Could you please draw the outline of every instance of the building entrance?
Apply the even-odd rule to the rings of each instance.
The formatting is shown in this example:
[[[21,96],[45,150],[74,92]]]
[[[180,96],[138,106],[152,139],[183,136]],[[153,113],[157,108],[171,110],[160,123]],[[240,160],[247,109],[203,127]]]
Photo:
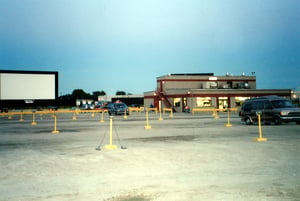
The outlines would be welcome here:
[[[228,97],[219,97],[218,99],[219,105],[219,109],[222,109],[230,107],[229,106],[229,104]]]

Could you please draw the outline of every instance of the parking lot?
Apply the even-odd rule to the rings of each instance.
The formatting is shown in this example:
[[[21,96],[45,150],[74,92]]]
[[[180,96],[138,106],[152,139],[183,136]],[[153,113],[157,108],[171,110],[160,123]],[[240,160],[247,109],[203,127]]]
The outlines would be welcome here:
[[[258,137],[258,125],[247,126],[234,114],[230,120],[231,127],[224,126],[227,122],[227,113],[220,113],[220,119],[214,119],[210,113],[200,113],[194,115],[176,112],[172,118],[165,114],[162,121],[154,112],[149,112],[149,124],[152,129],[145,129],[146,122],[145,113],[132,113],[125,119],[121,116],[113,117],[112,133],[113,137],[113,142],[118,148],[114,150],[105,150],[103,146],[109,144],[110,124],[109,117],[106,113],[101,124],[101,114],[92,115],[88,113],[79,114],[76,120],[72,120],[72,114],[57,114],[57,126],[58,134],[53,134],[54,126],[52,115],[37,115],[35,125],[30,124],[32,120],[30,115],[24,115],[24,122],[19,122],[19,116],[13,116],[11,120],[6,116],[0,117],[0,166],[1,170],[0,179],[0,200],[7,201],[65,201],[73,200],[106,201],[180,201],[184,200],[191,201],[207,200],[220,201],[295,201],[300,199],[300,126],[293,123],[276,126],[272,125],[262,126],[263,137],[267,138],[267,142],[256,142],[252,140]]]

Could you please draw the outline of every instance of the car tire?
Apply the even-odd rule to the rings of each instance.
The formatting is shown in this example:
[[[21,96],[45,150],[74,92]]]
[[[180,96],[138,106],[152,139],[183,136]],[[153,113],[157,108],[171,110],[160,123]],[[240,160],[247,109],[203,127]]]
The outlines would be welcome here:
[[[252,125],[253,123],[249,117],[246,117],[244,121],[245,121],[246,125]]]
[[[264,124],[267,125],[271,125],[271,122],[269,121],[265,121]]]
[[[282,123],[282,122],[281,118],[276,116],[276,117],[273,118],[273,121],[275,125],[281,125]]]

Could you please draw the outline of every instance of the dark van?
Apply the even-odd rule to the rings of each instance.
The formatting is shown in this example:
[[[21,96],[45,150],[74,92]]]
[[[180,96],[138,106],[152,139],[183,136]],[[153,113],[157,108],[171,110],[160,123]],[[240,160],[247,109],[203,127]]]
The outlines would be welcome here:
[[[300,125],[300,108],[295,107],[291,102],[286,99],[282,97],[276,96],[263,96],[261,97],[255,98],[247,100],[245,102],[242,106],[241,111],[240,109],[239,115],[244,122],[248,125],[250,125],[258,121],[257,115],[258,111],[261,115],[261,121],[265,123],[265,124],[269,124],[274,123],[275,125],[279,125],[283,122],[295,122]]]
[[[124,103],[111,103],[107,105],[107,107],[109,115],[125,115],[126,112],[126,115],[129,115],[129,110],[128,106]]]

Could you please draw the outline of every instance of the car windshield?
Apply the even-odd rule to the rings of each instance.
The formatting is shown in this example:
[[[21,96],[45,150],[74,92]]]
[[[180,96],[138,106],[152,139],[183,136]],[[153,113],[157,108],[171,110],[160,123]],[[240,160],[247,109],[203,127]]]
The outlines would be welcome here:
[[[272,101],[272,104],[274,108],[288,108],[293,107],[292,103],[291,103],[287,100],[274,100],[276,101]]]
[[[118,108],[125,108],[125,104],[116,104],[115,107]]]

